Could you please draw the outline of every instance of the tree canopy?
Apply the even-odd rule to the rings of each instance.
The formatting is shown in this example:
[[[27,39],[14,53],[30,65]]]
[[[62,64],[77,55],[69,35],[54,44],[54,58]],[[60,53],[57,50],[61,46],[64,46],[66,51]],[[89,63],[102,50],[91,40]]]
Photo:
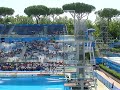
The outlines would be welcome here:
[[[33,5],[35,6],[30,6],[26,8],[25,7],[24,13],[28,15],[28,16],[32,16],[33,15],[34,16],[47,15],[49,14],[49,10],[46,6],[42,5]]]
[[[102,9],[96,12],[96,15],[97,13],[99,17],[110,19],[113,17],[114,17],[120,14],[120,11],[116,9],[110,8],[105,8],[103,9]]]
[[[94,10],[95,10],[95,7],[91,5],[83,3],[82,3],[76,2],[78,3],[74,3],[66,4],[62,6],[63,8],[63,10],[74,10],[76,14],[76,17],[79,19],[81,19],[86,16]]]
[[[58,14],[63,14],[63,10],[60,8],[49,8],[49,14],[54,15],[52,14],[60,15]]]
[[[28,16],[32,16],[36,18],[36,19],[37,24],[40,19],[40,16],[43,15],[48,15],[49,13],[49,8],[45,7],[47,6],[41,5],[33,5],[35,6],[30,6],[26,8],[25,7],[24,13],[28,15]]]
[[[108,26],[107,24],[108,28],[106,29],[111,29],[109,28],[109,24],[111,20],[111,18],[112,18],[116,16],[120,15],[120,11],[116,9],[110,8],[106,8],[102,9],[98,11],[95,12],[95,14],[96,14],[103,19],[107,19]]]
[[[5,7],[0,7],[0,16],[12,15],[14,12],[15,11],[11,8]]]
[[[55,15],[59,16],[57,15],[63,14],[63,10],[60,8],[49,8],[49,13],[52,17],[53,19],[53,21],[54,23]]]

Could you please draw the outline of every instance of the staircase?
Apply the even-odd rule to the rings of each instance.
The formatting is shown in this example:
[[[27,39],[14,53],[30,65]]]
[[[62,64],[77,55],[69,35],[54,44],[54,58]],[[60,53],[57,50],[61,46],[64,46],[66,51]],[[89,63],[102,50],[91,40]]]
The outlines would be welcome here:
[[[26,49],[27,49],[25,45],[24,44],[22,51],[20,58],[21,56],[21,61],[24,57],[24,53],[25,55]]]
[[[12,26],[9,31],[8,33],[8,37],[9,37],[14,29],[15,26]]]

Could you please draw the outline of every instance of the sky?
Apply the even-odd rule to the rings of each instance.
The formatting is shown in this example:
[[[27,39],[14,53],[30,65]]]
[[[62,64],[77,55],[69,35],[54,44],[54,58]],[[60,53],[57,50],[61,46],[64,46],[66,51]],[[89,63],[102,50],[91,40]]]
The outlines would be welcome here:
[[[120,10],[120,0],[0,0],[0,7],[6,7],[13,8],[15,11],[14,15],[19,15],[17,14],[21,15],[25,15],[24,13],[24,9],[29,6],[36,5],[44,5],[48,7],[56,7],[63,8],[61,7],[65,4],[76,2],[80,2],[83,3],[81,2],[88,4],[90,4],[96,7],[96,10],[95,11],[105,8],[112,8]],[[89,16],[88,20],[89,19],[94,22],[94,21],[96,17],[93,11]],[[71,16],[67,14],[69,18]]]

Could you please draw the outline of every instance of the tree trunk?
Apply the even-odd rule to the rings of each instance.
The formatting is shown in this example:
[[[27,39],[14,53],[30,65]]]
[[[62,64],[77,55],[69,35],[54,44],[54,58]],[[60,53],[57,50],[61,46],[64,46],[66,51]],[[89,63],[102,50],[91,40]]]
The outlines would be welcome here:
[[[37,25],[38,24],[39,24],[40,19],[40,15],[38,16],[36,16],[38,21]]]
[[[54,24],[55,16],[55,15],[52,15],[53,22]]]
[[[36,24],[40,23],[39,22],[38,18],[36,17],[35,16],[36,20]]]

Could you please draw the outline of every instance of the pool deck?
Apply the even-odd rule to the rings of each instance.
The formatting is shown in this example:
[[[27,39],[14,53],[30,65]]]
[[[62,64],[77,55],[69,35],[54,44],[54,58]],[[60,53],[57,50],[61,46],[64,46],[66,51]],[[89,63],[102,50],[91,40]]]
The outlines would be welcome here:
[[[97,87],[96,85],[97,90],[109,90],[104,84],[97,79]],[[77,85],[74,83],[65,83],[64,86],[76,87],[75,86]],[[92,90],[95,90],[95,88],[92,88]]]
[[[15,76],[20,75],[24,75],[22,76],[27,75],[39,75],[37,76],[45,75],[49,75],[47,74],[51,75],[55,74],[53,75],[63,75],[65,73],[61,72],[48,72],[34,71],[0,71],[0,76],[5,76],[3,75],[8,76],[13,76],[17,75]]]
[[[98,80],[97,81],[97,90],[109,90],[103,83]],[[94,89],[93,88],[93,90],[94,90]]]

